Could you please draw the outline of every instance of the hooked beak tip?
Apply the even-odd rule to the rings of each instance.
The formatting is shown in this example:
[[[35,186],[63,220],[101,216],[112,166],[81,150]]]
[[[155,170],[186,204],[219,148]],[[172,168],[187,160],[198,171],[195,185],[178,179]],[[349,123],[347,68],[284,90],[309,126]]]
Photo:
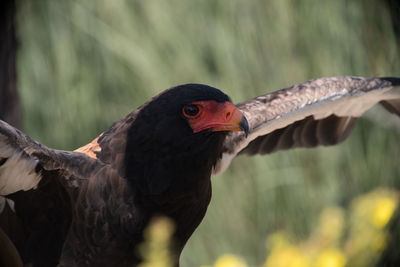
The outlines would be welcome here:
[[[248,121],[247,120],[245,116],[243,114],[242,119],[240,123],[239,126],[244,132],[245,134],[246,139],[247,138],[249,131]]]

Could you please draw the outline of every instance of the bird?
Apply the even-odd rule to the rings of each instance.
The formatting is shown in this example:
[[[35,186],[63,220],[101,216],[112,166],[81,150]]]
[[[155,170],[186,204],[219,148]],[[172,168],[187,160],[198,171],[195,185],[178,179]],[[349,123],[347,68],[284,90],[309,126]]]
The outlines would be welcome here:
[[[211,198],[211,176],[224,172],[237,155],[267,154],[280,150],[336,145],[346,139],[363,113],[378,103],[388,111],[400,117],[400,78],[389,77],[371,78],[341,76],[315,79],[251,99],[235,105],[226,94],[215,88],[200,84],[185,84],[167,89],[118,121],[88,144],[73,151],[62,151],[49,148],[35,141],[19,130],[0,120],[0,239],[0,247],[6,247],[16,260],[32,266],[137,266],[143,260],[138,249],[143,240],[143,233],[152,219],[161,216],[168,217],[175,225],[171,253],[174,265],[179,267],[179,257],[184,246],[203,218]]]

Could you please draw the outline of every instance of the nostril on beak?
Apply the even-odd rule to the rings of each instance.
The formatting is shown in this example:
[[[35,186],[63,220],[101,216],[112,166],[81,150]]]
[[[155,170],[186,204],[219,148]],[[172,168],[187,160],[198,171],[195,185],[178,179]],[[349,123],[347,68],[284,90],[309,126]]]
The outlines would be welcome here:
[[[227,112],[226,115],[226,120],[229,120],[231,116],[231,112]]]

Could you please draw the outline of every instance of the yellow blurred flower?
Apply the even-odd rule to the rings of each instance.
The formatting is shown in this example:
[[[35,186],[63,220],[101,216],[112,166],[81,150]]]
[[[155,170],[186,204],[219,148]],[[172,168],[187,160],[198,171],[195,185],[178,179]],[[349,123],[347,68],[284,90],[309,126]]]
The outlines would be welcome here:
[[[346,261],[346,256],[340,251],[336,249],[330,249],[323,251],[318,257],[316,261],[316,267],[341,267],[345,266],[347,259]]]
[[[385,227],[390,220],[397,205],[398,195],[398,191],[381,188],[377,189],[354,199],[352,202],[350,213],[350,230],[344,247],[348,260],[348,264],[351,266],[370,266],[379,259],[381,252],[385,249],[387,241],[387,233]]]
[[[241,259],[231,254],[224,254],[218,258],[214,265],[214,267],[247,267],[247,264]]]
[[[298,248],[294,246],[290,246],[285,248],[273,250],[264,265],[264,267],[306,267],[311,266],[310,261],[306,255]]]
[[[281,230],[279,231],[277,231],[268,236],[267,241],[267,248],[270,250],[281,249],[287,247],[291,245],[290,239],[288,235],[285,231]]]
[[[345,213],[343,209],[338,207],[328,207],[323,210],[320,216],[318,225],[312,236],[311,241],[313,241],[322,249],[324,248],[337,246],[343,233],[344,223],[345,223],[344,218],[344,213]]]
[[[173,266],[172,258],[170,252],[170,245],[172,234],[174,233],[175,227],[174,223],[169,219],[165,217],[159,217],[157,218],[153,218],[149,225],[146,229],[144,233],[144,237],[145,241],[142,245],[141,243],[140,252],[144,259],[144,262],[139,265],[141,267],[169,267]]]
[[[373,251],[381,253],[386,247],[387,243],[387,233],[382,231],[381,232],[377,232],[374,236],[373,242],[371,242],[371,247]]]
[[[359,222],[364,222],[370,224],[374,227],[381,229],[388,223],[395,209],[397,204],[398,196],[396,191],[380,188],[366,194],[362,195],[355,199],[352,203],[352,208],[351,212],[353,221],[352,223],[353,227],[361,228],[366,226]]]
[[[381,197],[383,198],[380,198],[375,206],[373,213],[373,223],[376,227],[381,228],[383,228],[389,221],[392,216],[396,206],[396,203],[393,198],[385,197]]]

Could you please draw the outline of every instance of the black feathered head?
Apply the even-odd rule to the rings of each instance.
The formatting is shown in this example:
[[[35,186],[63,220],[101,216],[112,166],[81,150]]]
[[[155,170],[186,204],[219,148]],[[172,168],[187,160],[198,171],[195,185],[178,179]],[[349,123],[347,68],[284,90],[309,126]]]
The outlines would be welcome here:
[[[190,191],[210,177],[212,167],[221,155],[223,141],[229,131],[247,130],[247,123],[243,115],[230,101],[229,97],[218,89],[209,86],[197,84],[187,84],[171,88],[158,95],[141,107],[128,131],[125,156],[126,176],[142,194],[151,195],[157,195],[169,191],[174,194],[178,194]]]

